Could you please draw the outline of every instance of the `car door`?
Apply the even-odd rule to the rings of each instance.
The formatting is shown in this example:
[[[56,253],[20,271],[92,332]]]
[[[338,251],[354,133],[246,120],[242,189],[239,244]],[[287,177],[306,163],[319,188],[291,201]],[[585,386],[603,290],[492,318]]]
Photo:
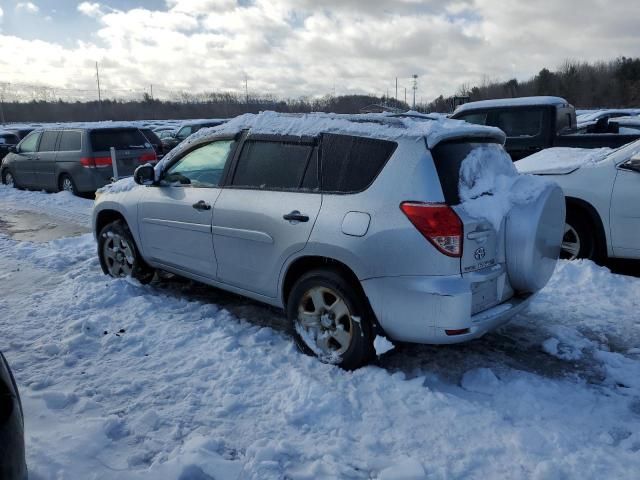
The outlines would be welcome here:
[[[41,131],[34,131],[26,136],[17,147],[14,172],[17,183],[23,186],[32,187],[37,186],[37,182],[34,167],[34,163],[38,155],[37,149],[41,134]]]
[[[233,174],[215,204],[213,218],[213,238],[218,264],[218,279],[227,284],[270,297],[276,297],[280,270],[287,258],[305,247],[321,206],[322,197],[318,189],[317,149],[312,141],[306,142],[295,141],[289,142],[277,139],[263,140],[249,138],[244,143],[233,168]]]
[[[220,185],[226,165],[233,154],[236,142],[232,139],[216,141],[198,146],[180,157],[162,173],[159,185],[147,187],[138,205],[138,221],[141,238],[141,248],[146,258],[154,263],[171,267],[195,275],[212,279],[216,277],[217,264],[212,238],[211,228],[213,207],[221,191]]]
[[[37,186],[48,190],[57,190],[58,187],[57,182],[55,168],[55,162],[57,153],[56,150],[60,131],[56,130],[45,130],[42,134],[39,144],[37,156],[33,163],[33,170],[35,174]]]
[[[615,256],[625,257],[640,258],[640,152],[636,152],[633,156],[621,163],[618,167],[611,198],[610,227],[613,251]]]

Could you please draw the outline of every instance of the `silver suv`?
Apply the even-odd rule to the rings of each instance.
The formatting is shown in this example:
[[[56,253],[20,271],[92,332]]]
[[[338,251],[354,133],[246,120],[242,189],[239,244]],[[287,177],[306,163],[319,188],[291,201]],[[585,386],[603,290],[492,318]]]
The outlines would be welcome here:
[[[509,210],[497,223],[467,213],[459,197],[460,170],[465,158],[476,157],[485,162],[484,151],[503,154],[504,134],[499,130],[446,119],[415,116],[358,115],[348,116],[317,114],[298,116],[267,112],[239,117],[222,126],[197,132],[155,166],[139,166],[132,182],[121,181],[105,189],[96,202],[93,217],[100,261],[104,272],[115,277],[131,275],[143,282],[150,281],[156,268],[172,272],[285,309],[295,341],[302,351],[346,368],[357,368],[373,358],[376,334],[400,341],[441,344],[471,340],[502,324],[525,307],[534,293],[544,286],[552,274],[559,253],[564,223],[564,200],[561,190],[552,183]]]

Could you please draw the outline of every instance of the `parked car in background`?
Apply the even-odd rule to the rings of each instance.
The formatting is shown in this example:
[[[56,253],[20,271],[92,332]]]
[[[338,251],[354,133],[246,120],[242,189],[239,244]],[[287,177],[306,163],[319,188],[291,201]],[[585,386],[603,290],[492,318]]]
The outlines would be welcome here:
[[[24,426],[23,410],[17,386],[14,378],[4,355],[0,351],[0,480],[27,480],[27,469],[25,457]]]
[[[149,142],[153,147],[157,157],[159,159],[163,158],[164,152],[163,146],[161,140],[155,132],[149,128],[140,128],[140,130]]]
[[[0,161],[19,143],[20,139],[16,133],[8,131],[0,131]]]
[[[500,325],[522,309],[551,276],[559,253],[564,223],[564,199],[557,185],[523,177],[544,186],[543,190],[531,190],[529,200],[497,214],[497,225],[486,219],[470,215],[460,203],[461,164],[470,156],[475,159],[473,171],[494,180],[493,161],[519,177],[502,146],[504,135],[497,129],[463,124],[444,119],[376,115],[346,116],[316,114],[307,117],[269,113],[240,117],[224,128],[189,140],[156,166],[139,166],[133,178],[140,186],[105,188],[95,203],[92,222],[103,272],[115,277],[130,275],[147,283],[158,268],[284,308],[300,350],[349,369],[365,364],[374,355],[373,342],[378,333],[400,341],[445,344],[473,339]],[[478,191],[479,198],[493,198]],[[288,135],[279,134],[285,124]]]
[[[111,181],[113,169],[109,148],[115,147],[119,176],[131,176],[138,165],[157,161],[157,156],[152,146],[139,129],[132,127],[92,127],[90,128],[56,128],[33,131],[18,144],[15,152],[8,154],[3,161],[0,171],[0,177],[5,184],[26,188],[43,189],[49,191],[67,190],[75,194],[93,192]]]
[[[6,130],[17,135],[20,141],[30,133],[35,130],[35,127],[9,127],[11,128],[6,128]]]
[[[619,134],[616,125],[614,130],[609,129],[608,124],[603,127],[599,127],[602,132],[589,134],[578,132],[574,107],[561,97],[523,97],[471,102],[462,105],[455,110],[451,118],[462,120],[475,124],[495,126],[503,130],[507,136],[505,147],[513,159],[517,160],[542,150],[553,147],[595,148],[604,147],[617,148],[640,138],[640,134]],[[603,122],[608,122],[606,117]]]
[[[561,186],[566,198],[567,219],[562,248],[562,259],[589,258],[597,261],[610,257],[640,259],[640,140],[613,151],[558,148],[550,149],[516,162],[516,166],[520,172],[538,174],[551,179]]]
[[[203,128],[215,127],[227,121],[223,119],[215,119],[213,120],[204,120],[190,121],[182,123],[173,136],[167,136],[162,138],[162,142],[165,153],[172,149],[192,134]]]

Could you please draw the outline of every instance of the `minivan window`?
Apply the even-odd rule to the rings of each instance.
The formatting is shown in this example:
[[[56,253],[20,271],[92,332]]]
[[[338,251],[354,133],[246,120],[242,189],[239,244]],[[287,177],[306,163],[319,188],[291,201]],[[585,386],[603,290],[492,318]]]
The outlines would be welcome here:
[[[39,145],[38,152],[51,152],[55,151],[55,148],[59,132],[55,131],[48,130],[43,132],[41,140]]]
[[[282,142],[256,141],[249,140],[245,143],[241,152],[232,182],[233,186],[264,189],[289,190],[299,189],[302,183],[302,179],[313,151],[313,145]]]
[[[541,131],[542,125],[543,110],[539,109],[534,109],[530,110],[502,111],[496,113],[495,126],[503,130],[507,137],[531,137],[539,135]]]
[[[363,191],[373,182],[395,150],[397,143],[390,141],[335,134],[323,134],[321,149],[321,174],[322,180],[321,184],[322,190],[326,192],[351,193]]]
[[[62,131],[61,138],[59,144],[58,151],[81,151],[81,131]]]
[[[26,136],[20,144],[19,151],[22,153],[30,153],[35,152],[37,147],[38,141],[40,137],[41,132],[32,132]]]
[[[103,129],[90,131],[90,139],[93,151],[109,151],[112,146],[117,150],[121,150],[142,149],[147,148],[148,141],[138,129]]]
[[[164,181],[172,183],[190,184],[195,187],[215,187],[220,184],[227,161],[235,143],[232,139],[227,141],[216,141],[195,149],[188,153],[172,166],[168,169],[163,178]]]

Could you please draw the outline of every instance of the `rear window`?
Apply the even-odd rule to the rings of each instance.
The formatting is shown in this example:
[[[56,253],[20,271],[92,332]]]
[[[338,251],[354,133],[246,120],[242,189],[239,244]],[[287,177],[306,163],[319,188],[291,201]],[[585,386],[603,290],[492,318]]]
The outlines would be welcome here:
[[[495,126],[504,131],[507,137],[531,137],[539,135],[542,129],[543,110],[539,109],[531,110],[500,111],[496,113]]]
[[[81,151],[81,132],[77,131],[63,131],[60,140],[58,150],[61,151]]]
[[[482,113],[470,113],[462,115],[455,117],[457,120],[461,120],[465,121],[469,123],[480,125],[486,125],[487,117],[487,113],[486,112]]]
[[[473,149],[478,148],[489,143],[499,146],[500,144],[493,142],[482,143],[478,142],[470,143],[462,141],[463,142],[451,142],[441,143],[431,150],[432,157],[436,168],[446,203],[449,205],[457,205],[460,203],[459,190],[460,168],[464,160]]]
[[[58,136],[59,131],[45,131],[42,135],[38,150],[41,152],[51,152],[55,151],[55,148]]]
[[[289,190],[296,190],[302,188],[303,178],[313,152],[313,145],[308,145],[283,142],[253,141],[249,140],[245,143],[241,152],[233,179],[231,183],[233,186],[264,189]],[[310,175],[314,174],[310,169]]]
[[[138,129],[106,129],[104,130],[95,130],[90,132],[90,139],[93,151],[109,151],[112,146],[117,150],[121,150],[142,149],[147,148],[148,141]]]
[[[321,164],[322,190],[327,192],[346,193],[353,193],[365,190],[375,179],[395,150],[396,142],[345,135],[325,134],[322,136],[321,157]]]

